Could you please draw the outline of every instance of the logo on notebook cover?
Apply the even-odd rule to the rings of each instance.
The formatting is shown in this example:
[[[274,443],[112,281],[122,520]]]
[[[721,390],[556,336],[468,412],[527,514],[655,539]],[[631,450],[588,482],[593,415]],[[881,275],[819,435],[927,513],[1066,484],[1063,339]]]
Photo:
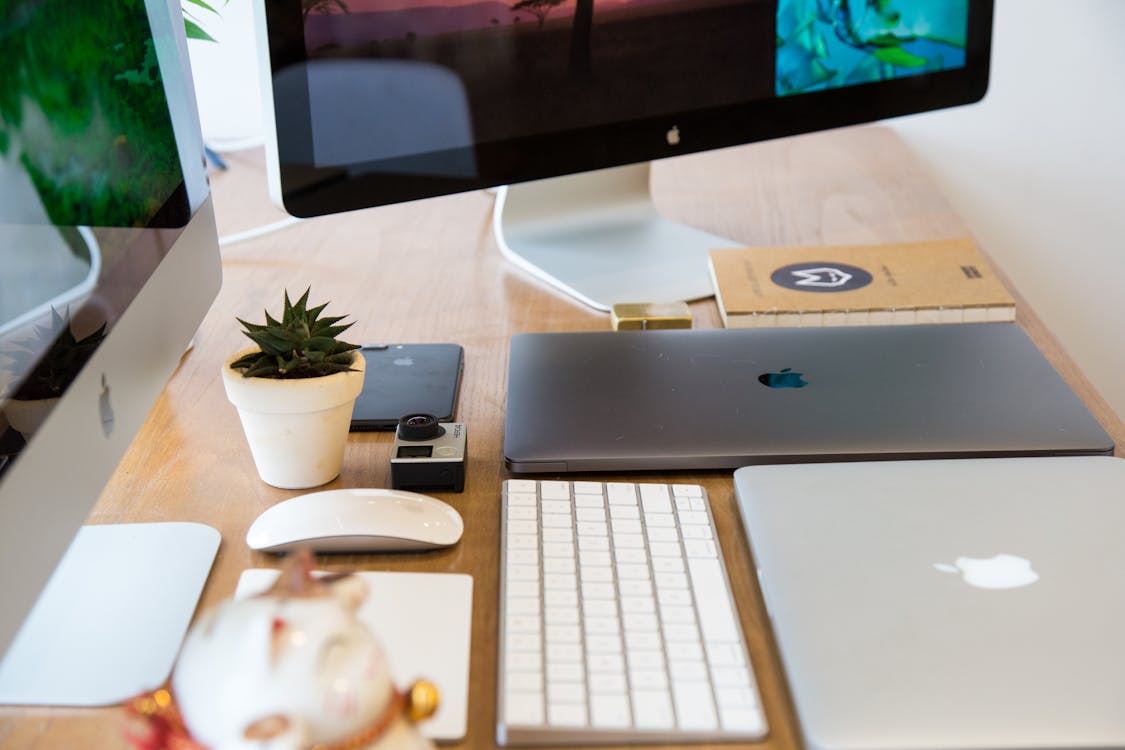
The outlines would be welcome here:
[[[784,266],[774,271],[770,277],[772,282],[784,288],[797,291],[824,292],[837,292],[848,291],[865,287],[874,281],[872,275],[864,269],[846,264],[822,262],[806,262]]]
[[[807,386],[808,382],[803,379],[803,373],[791,371],[791,368],[785,368],[775,373],[764,373],[758,376],[759,382],[770,388],[801,388]]]
[[[1039,581],[1039,575],[1032,567],[1030,560],[1018,556],[1000,553],[989,558],[958,557],[952,565],[945,563],[936,563],[932,566],[941,572],[960,575],[966,583],[977,588],[992,589],[1008,589],[1026,586]]]

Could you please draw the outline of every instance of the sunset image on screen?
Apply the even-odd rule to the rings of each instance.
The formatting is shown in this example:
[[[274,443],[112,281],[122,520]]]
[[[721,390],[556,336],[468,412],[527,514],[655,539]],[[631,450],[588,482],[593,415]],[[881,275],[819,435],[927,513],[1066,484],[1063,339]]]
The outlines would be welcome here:
[[[306,4],[305,41],[309,58],[413,61],[441,66],[454,73],[466,90],[474,133],[479,142],[629,120],[773,96],[773,59],[776,3],[757,0],[313,0]]]

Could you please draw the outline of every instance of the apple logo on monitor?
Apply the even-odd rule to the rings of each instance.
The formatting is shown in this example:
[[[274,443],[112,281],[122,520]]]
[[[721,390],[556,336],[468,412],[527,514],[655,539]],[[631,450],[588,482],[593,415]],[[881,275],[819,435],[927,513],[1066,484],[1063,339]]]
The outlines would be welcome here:
[[[803,373],[799,372],[795,372],[790,368],[784,368],[778,372],[770,372],[764,373],[758,376],[758,381],[767,387],[772,389],[789,388],[802,388],[808,385],[807,381],[803,379]]]
[[[1030,560],[1019,556],[1001,553],[989,558],[958,557],[952,565],[944,563],[935,563],[933,567],[942,572],[960,575],[965,582],[973,587],[987,589],[1009,589],[1023,587],[1034,583],[1039,580],[1039,575],[1032,567]]]
[[[674,146],[679,145],[681,140],[679,126],[674,126],[666,132],[666,140],[669,146]]]
[[[101,381],[101,389],[98,400],[100,421],[103,433],[108,438],[113,433],[115,422],[115,415],[111,400],[110,388],[106,374],[102,372]]]

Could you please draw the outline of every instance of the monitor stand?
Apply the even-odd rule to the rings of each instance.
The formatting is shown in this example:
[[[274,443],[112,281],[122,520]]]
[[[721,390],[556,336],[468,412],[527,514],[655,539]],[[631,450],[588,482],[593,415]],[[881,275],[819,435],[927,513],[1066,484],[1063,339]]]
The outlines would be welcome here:
[[[220,540],[219,531],[198,523],[156,523],[89,525],[81,528],[0,663],[0,705],[101,706],[117,704],[161,685],[168,677],[210,571]]]
[[[713,288],[708,265],[708,250],[738,243],[672,221],[660,216],[652,200],[649,185],[650,164],[645,163],[519,184],[499,188],[493,218],[494,233],[502,253],[516,265],[563,292],[596,309],[607,311],[616,303],[688,301],[713,295]]]

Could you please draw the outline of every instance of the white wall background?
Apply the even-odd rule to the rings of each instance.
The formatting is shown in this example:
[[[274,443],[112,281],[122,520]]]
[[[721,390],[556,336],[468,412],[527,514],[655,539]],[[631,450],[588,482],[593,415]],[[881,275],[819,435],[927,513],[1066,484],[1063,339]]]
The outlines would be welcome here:
[[[902,135],[975,236],[1022,293],[1119,416],[1125,417],[1125,43],[1125,0],[996,0],[990,92],[979,105],[905,118],[888,123]]]

